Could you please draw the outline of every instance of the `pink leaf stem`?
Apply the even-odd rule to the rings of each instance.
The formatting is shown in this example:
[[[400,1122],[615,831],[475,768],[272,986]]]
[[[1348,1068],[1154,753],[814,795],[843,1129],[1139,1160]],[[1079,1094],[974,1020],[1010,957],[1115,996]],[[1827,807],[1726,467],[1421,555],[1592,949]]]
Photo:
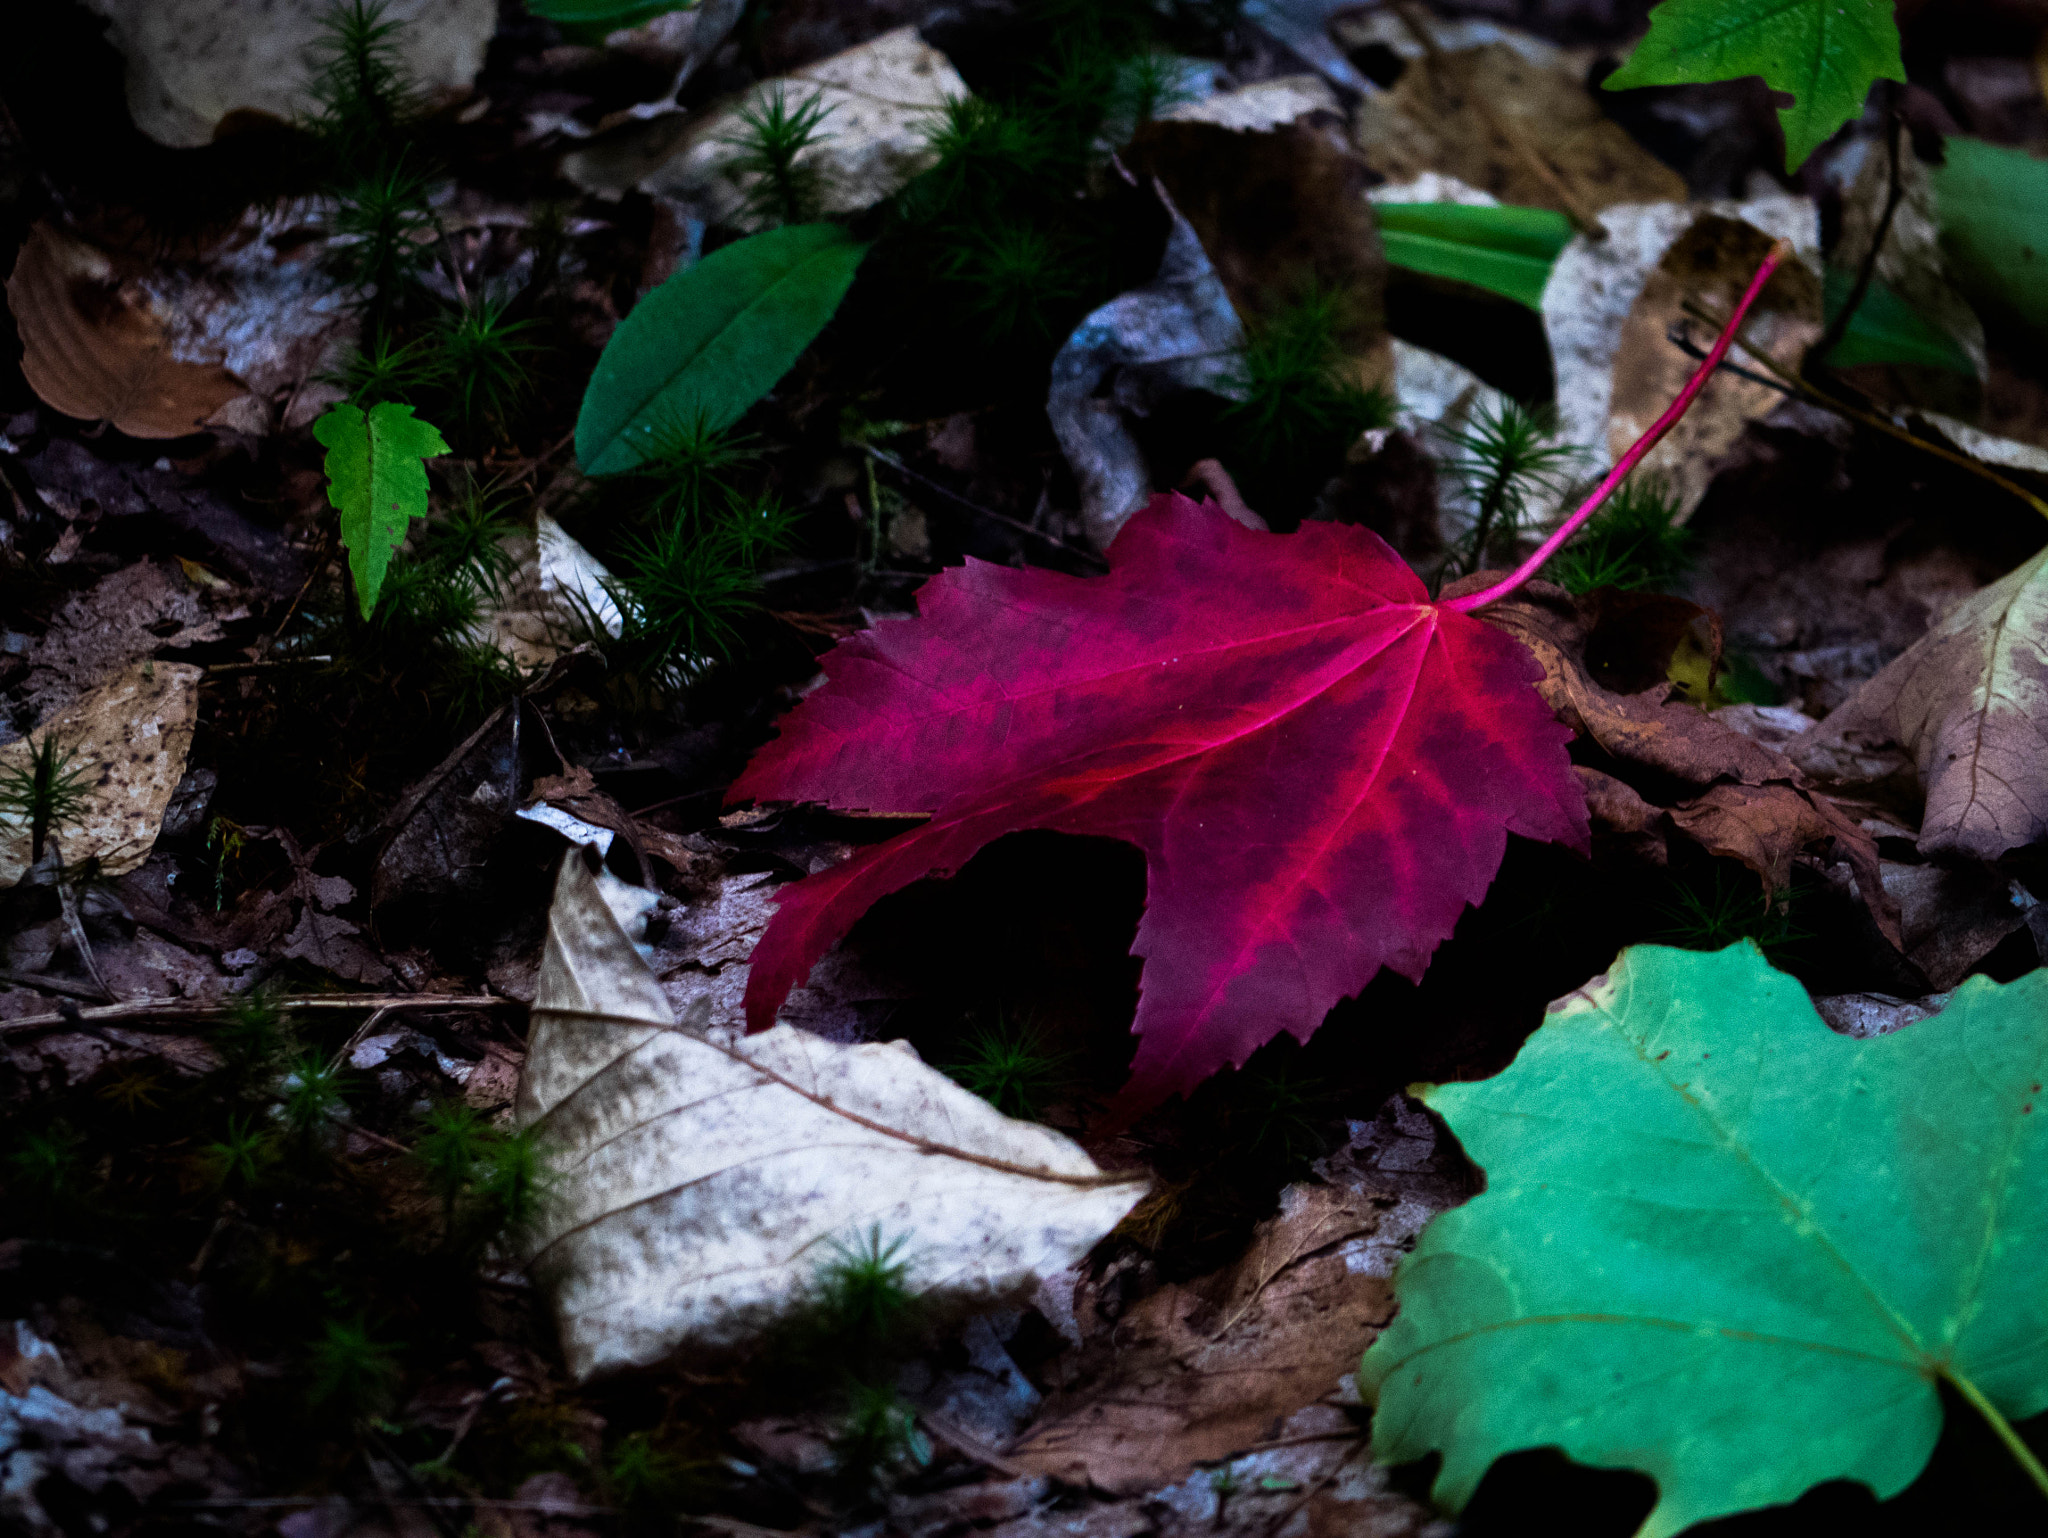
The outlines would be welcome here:
[[[1635,443],[1570,518],[1555,531],[1506,579],[1479,592],[1443,601],[1441,606],[1466,613],[1507,597],[1535,576],[1548,559],[1584,524],[1658,442],[1682,418],[1727,353],[1747,313],[1781,263],[1792,253],[1789,245],[1781,240],[1775,244],[1754,276],[1713,348],[1673,403]]]

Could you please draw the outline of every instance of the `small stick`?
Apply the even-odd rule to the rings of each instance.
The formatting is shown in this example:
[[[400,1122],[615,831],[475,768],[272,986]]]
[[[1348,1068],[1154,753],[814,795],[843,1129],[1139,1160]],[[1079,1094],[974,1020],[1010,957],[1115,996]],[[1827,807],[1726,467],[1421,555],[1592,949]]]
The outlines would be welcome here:
[[[1981,461],[1930,442],[1875,413],[1865,411],[1823,391],[1785,369],[1767,353],[1740,337],[1736,340],[1744,352],[1774,376],[1774,381],[1744,374],[1759,383],[1774,385],[1789,395],[1834,412],[1851,421],[1887,435],[1971,473],[2028,504],[2036,512],[2048,517],[2048,502],[1999,474]]]
[[[1627,452],[1583,504],[1506,579],[1478,593],[1444,601],[1442,606],[1466,613],[1509,596],[1536,575],[1539,570],[1593,514],[1653,448],[1684,415],[1727,353],[1743,320],[1780,264],[1792,253],[1788,243],[1776,242],[1750,283],[1713,348],[1676,399]]]
[[[1499,114],[1483,93],[1474,88],[1468,78],[1464,83],[1468,99],[1492,132],[1511,146],[1558,197],[1571,221],[1590,240],[1603,243],[1609,235],[1595,213],[1520,129]],[[1431,72],[1447,82],[1454,70],[1450,56],[1443,52],[1429,27],[1405,0],[1393,0],[1392,8],[1400,22],[1424,50]]]
[[[1869,249],[1860,264],[1853,286],[1844,303],[1808,356],[1816,365],[1825,365],[1828,357],[1843,338],[1870,289],[1880,255],[1887,240],[1904,191],[1900,167],[1902,116],[1896,107],[1891,115],[1888,136],[1889,170],[1888,194]]]
[[[0,1021],[0,1035],[38,1029],[139,1020],[208,1019],[228,1016],[239,1000],[156,998],[139,999],[64,1013],[51,1013]],[[282,1011],[472,1009],[528,1008],[521,1001],[497,995],[428,995],[336,994],[286,997],[271,1001]]]

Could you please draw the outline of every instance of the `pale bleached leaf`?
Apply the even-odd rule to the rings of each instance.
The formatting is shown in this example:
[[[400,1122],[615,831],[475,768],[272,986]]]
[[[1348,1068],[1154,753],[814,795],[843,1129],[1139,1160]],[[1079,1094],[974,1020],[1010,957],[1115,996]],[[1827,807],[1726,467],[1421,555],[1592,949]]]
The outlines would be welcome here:
[[[785,1024],[750,1038],[678,1025],[666,995],[628,935],[645,910],[605,885],[579,850],[565,861],[555,892],[516,1119],[544,1128],[562,1184],[531,1243],[531,1264],[554,1297],[565,1355],[578,1378],[661,1361],[683,1346],[734,1347],[798,1307],[821,1265],[873,1233],[897,1241],[913,1291],[960,1305],[1012,1296],[1079,1260],[1145,1193],[1146,1181],[1103,1173],[1071,1140],[1047,1128],[1012,1120],[930,1068],[903,1044],[836,1045]]]

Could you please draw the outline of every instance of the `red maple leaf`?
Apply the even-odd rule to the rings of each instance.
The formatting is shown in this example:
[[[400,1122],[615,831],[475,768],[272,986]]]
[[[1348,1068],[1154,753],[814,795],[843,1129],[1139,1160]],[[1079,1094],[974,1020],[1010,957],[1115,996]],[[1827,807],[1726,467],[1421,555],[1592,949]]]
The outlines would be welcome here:
[[[1108,577],[1093,580],[972,562],[934,577],[920,592],[920,617],[845,640],[826,659],[828,682],[805,700],[733,788],[732,800],[813,800],[846,810],[932,813],[927,824],[788,888],[753,957],[745,1004],[751,1029],[768,1028],[789,991],[878,898],[928,876],[950,873],[1000,835],[1029,828],[1122,838],[1146,852],[1149,894],[1134,950],[1144,961],[1136,1056],[1122,1106],[1134,1112],[1245,1058],[1283,1029],[1305,1041],[1337,999],[1360,990],[1384,965],[1417,980],[1465,907],[1485,895],[1510,833],[1588,846],[1587,804],[1564,751],[1571,737],[1535,692],[1543,670],[1522,644],[1468,615],[1528,582],[1683,415],[1726,354],[1745,316],[1791,248],[1774,245],[1692,380],[1586,500],[1507,578],[1480,592],[1437,602],[1385,542],[1360,528],[1312,523],[1287,536],[1245,529],[1211,503],[1157,495],[1113,543]]]
[[[1289,535],[1248,530],[1213,505],[1156,496],[1113,543],[1107,577],[1082,578],[970,561],[923,586],[917,620],[885,624],[844,641],[824,659],[829,680],[796,708],[732,790],[733,800],[816,801],[844,810],[932,814],[928,823],[789,887],[754,956],[745,1003],[751,1028],[767,1028],[787,994],[878,898],[923,878],[955,871],[986,844],[1014,830],[1044,829],[1125,839],[1146,853],[1148,898],[1134,949],[1144,964],[1129,1106],[1158,1101],[1245,1057],[1284,1029],[1305,1041],[1339,998],[1358,992],[1384,965],[1417,980],[1464,909],[1486,893],[1511,833],[1587,846],[1587,806],[1565,753],[1570,737],[1536,693],[1541,669],[1521,643],[1429,595],[1415,574],[1372,532],[1314,522]]]

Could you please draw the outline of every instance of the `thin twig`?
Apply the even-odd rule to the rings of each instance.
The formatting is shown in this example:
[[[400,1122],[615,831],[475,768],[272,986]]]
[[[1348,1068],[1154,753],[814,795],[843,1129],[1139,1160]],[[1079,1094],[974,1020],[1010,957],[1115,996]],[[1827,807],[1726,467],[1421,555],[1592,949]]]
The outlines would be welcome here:
[[[302,655],[275,659],[204,665],[209,679],[246,675],[294,666],[331,664],[334,659],[332,655]]]
[[[0,1021],[0,1035],[39,1029],[140,1020],[214,1019],[226,1017],[240,1005],[240,999],[147,998],[61,1013],[42,1014]],[[482,1009],[529,1008],[518,1000],[496,995],[430,995],[336,994],[282,997],[270,1002],[281,1011]]]
[[[393,1011],[388,1005],[373,1011],[345,1041],[329,1061],[327,1072],[331,1075],[338,1072],[345,1058],[381,1024]]]
[[[1500,115],[1482,90],[1475,89],[1469,81],[1464,82],[1465,95],[1492,132],[1517,152],[1545,184],[1557,195],[1569,219],[1590,241],[1605,241],[1609,236],[1597,216],[1524,132]],[[1393,0],[1392,7],[1402,24],[1424,50],[1431,77],[1448,84],[1454,68],[1451,57],[1442,51],[1429,27],[1405,0]]]
[[[259,649],[259,653],[269,651],[277,642],[295,614],[314,581],[321,575],[332,553],[337,531],[331,527],[323,537],[321,547],[304,582],[277,626]]]
[[[1579,508],[1528,557],[1509,577],[1477,593],[1442,602],[1444,607],[1466,613],[1508,596],[1533,577],[1549,558],[1583,525],[1661,439],[1681,419],[1720,364],[1735,339],[1739,326],[1781,263],[1793,253],[1788,242],[1777,241],[1757,271],[1711,351],[1671,405],[1631,447]]]
[[[0,969],[0,983],[8,983],[47,993],[96,1002],[103,1002],[108,995],[96,988],[39,974]]]
[[[119,997],[108,983],[94,953],[85,930],[76,892],[66,883],[60,862],[55,884],[66,929],[84,967],[99,991],[99,997],[111,1001]]]
[[[1737,341],[1745,353],[1774,376],[1787,393],[1912,446],[1932,456],[1966,470],[2028,504],[2035,511],[2048,518],[2048,502],[1995,472],[1980,460],[1928,441],[1875,413],[1865,411],[1819,389],[1785,369],[1765,351],[1738,336]],[[1697,308],[1702,318],[1711,321],[1712,313],[1703,306]]]
[[[1861,261],[1854,284],[1844,304],[1825,328],[1820,339],[1808,355],[1816,364],[1824,364],[1835,347],[1840,343],[1872,284],[1878,260],[1888,236],[1903,193],[1900,160],[1903,116],[1895,107],[1890,117],[1888,138],[1889,182],[1887,198],[1869,248]]]
[[[1109,562],[1096,553],[1073,546],[1056,536],[1022,521],[980,506],[934,480],[911,469],[892,453],[870,445],[864,450],[868,455],[905,477],[927,487],[977,515],[990,519],[1042,541],[1082,561],[1107,571]]]
[[[967,1458],[1009,1478],[1015,1479],[1030,1477],[1030,1471],[1015,1463],[959,1425],[939,1412],[924,1410],[917,1416],[936,1438]]]

